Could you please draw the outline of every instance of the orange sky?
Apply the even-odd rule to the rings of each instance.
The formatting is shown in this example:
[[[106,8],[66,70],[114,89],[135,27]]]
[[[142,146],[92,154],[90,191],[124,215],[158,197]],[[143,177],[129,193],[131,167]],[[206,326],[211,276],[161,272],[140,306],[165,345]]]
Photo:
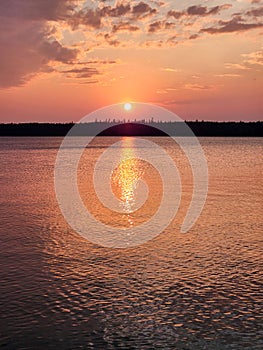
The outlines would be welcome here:
[[[110,104],[128,101],[150,102],[166,107],[184,119],[225,120],[263,120],[262,94],[263,86],[263,1],[256,0],[196,1],[155,1],[78,1],[56,0],[11,0],[0,2],[0,45],[1,49],[0,64],[0,121],[5,122],[36,121],[77,121],[89,112]]]

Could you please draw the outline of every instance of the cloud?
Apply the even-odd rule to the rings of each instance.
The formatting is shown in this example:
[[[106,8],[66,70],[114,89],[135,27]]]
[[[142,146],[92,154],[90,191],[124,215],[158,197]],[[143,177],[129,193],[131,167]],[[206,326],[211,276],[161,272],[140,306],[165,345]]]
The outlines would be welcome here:
[[[87,7],[74,12],[71,16],[68,17],[68,22],[74,30],[80,25],[84,25],[90,28],[99,29],[103,26],[102,25],[104,18],[109,17],[115,17],[119,18],[132,13],[132,10],[130,4],[125,4],[119,3],[115,7],[109,6],[99,7],[93,8]]]
[[[111,40],[108,40],[108,44],[111,46],[117,47],[121,45],[121,42],[119,40],[115,39]]]
[[[258,8],[254,8],[246,12],[246,15],[254,17],[262,17],[263,15],[263,6],[262,6]]]
[[[184,16],[202,16],[215,15],[222,11],[231,7],[233,6],[230,4],[222,4],[224,5],[220,5],[209,8],[205,6],[197,5],[189,6],[186,10],[182,11],[171,10],[167,12],[168,17],[175,17],[173,18],[178,19]]]
[[[175,10],[169,10],[167,14],[169,18],[170,17],[175,17],[173,18],[178,19],[184,15],[184,12],[180,12]]]
[[[119,60],[119,62],[116,60],[91,60],[84,62],[80,62],[80,63],[78,62],[79,65],[88,64],[95,64],[102,65],[115,64],[120,62]]]
[[[166,72],[177,72],[180,70],[168,67],[166,67],[161,69]]]
[[[223,73],[225,74],[216,74],[215,77],[219,77],[222,78],[227,77],[231,78],[240,77],[242,76],[239,74],[227,73]]]
[[[246,70],[250,69],[250,68],[242,64],[236,63],[226,63],[225,66],[227,69],[242,70]]]
[[[198,38],[201,37],[197,34],[193,34],[189,36],[189,40],[193,40]]]
[[[0,9],[1,17],[10,18],[14,18],[26,20],[34,20],[54,21],[64,19],[68,17],[72,14],[76,4],[76,1],[64,0],[9,0],[7,1],[0,1]]]
[[[249,53],[250,54],[242,54],[242,55],[244,58],[244,64],[251,65],[258,65],[263,66],[263,49],[261,49],[261,50]]]
[[[78,82],[78,84],[76,85],[83,84],[85,85],[86,84],[96,84],[100,82],[97,80],[88,80],[86,81],[82,81]]]
[[[159,94],[164,94],[173,93],[174,91],[178,91],[178,88],[172,87],[169,87],[165,88],[156,90],[156,93]]]
[[[221,21],[223,20],[218,21],[218,25],[214,27],[204,28],[199,32],[205,32],[211,34],[229,33],[242,31],[259,28],[263,27],[263,23],[247,23],[243,21],[240,17],[241,16],[237,16],[227,21]]]
[[[139,30],[140,29],[139,27],[128,22],[121,22],[117,24],[116,24],[113,25],[112,29],[112,33],[114,33],[122,31],[134,32]]]
[[[158,11],[157,10],[153,8],[146,3],[145,2],[141,2],[134,6],[133,6],[132,10],[132,14],[133,14],[135,18],[139,18],[154,14]]]
[[[1,49],[0,62],[1,71],[0,80],[0,87],[7,87],[22,85],[38,73],[52,71],[48,64],[52,61],[56,61],[64,63],[69,63],[77,58],[77,50],[64,47],[57,41],[50,36],[50,33],[44,24],[36,22],[31,23],[23,22],[17,23],[12,20],[2,19],[0,23],[0,45]]]
[[[159,7],[163,7],[161,6],[167,5],[167,3],[163,1],[150,0],[150,1],[153,5],[157,5]]]
[[[91,28],[98,29],[101,27],[102,23],[102,19],[103,15],[101,10],[97,9],[96,10],[90,9],[84,9],[86,10],[81,10],[75,13],[75,14],[68,18],[68,22],[74,30],[78,28],[79,25],[83,25]]]
[[[174,35],[170,37],[166,40],[166,44],[170,46],[174,46],[178,44],[178,39],[176,35]]]
[[[242,54],[241,57],[241,62],[239,63],[226,63],[225,66],[228,70],[229,69],[236,71],[240,70],[243,71],[247,71],[253,69],[251,68],[259,70],[263,65],[263,48],[260,49],[260,50],[248,53]],[[232,75],[236,75],[235,71],[233,74],[225,74],[228,76]]]
[[[208,8],[204,6],[198,6],[194,5],[187,8],[186,13],[189,15],[195,16],[196,15],[200,16],[212,14],[218,13],[220,10],[220,6],[213,7],[212,9],[208,10]]]
[[[184,86],[186,89],[195,90],[208,90],[213,88],[214,87],[210,85],[194,84],[187,84]]]
[[[166,22],[165,20],[163,21],[156,21],[150,24],[149,23],[148,29],[148,33],[154,33],[161,30],[166,29],[164,30],[170,29],[175,27],[175,24],[171,22]]]
[[[233,6],[229,4],[222,4],[224,5],[216,6],[209,8],[205,6],[197,5],[190,6],[185,10],[181,11],[173,10],[169,10],[167,13],[167,18],[172,17],[175,19],[179,19],[184,16],[189,18],[194,17],[200,17],[219,14],[218,13],[221,11],[229,8]],[[148,26],[148,32],[151,33],[156,33],[156,32],[164,29],[168,29],[168,30],[176,26],[176,23],[168,22],[165,20],[161,20],[159,19],[152,23]],[[197,35],[199,34],[195,33],[191,35],[190,35],[189,39],[195,39],[199,36]],[[167,43],[168,43],[172,42],[168,38]]]
[[[114,38],[108,33],[107,32],[104,36],[104,38],[109,45],[112,46],[116,47],[120,45],[121,43],[118,39]]]
[[[60,71],[63,73],[67,73],[67,75],[71,77],[76,75],[76,77],[81,78],[89,78],[95,75],[98,75],[99,73],[97,69],[95,68],[88,67],[85,67],[81,68],[74,68],[66,70]]]
[[[167,104],[167,106],[172,105],[189,105],[194,103],[197,102],[192,99],[179,100],[171,99],[172,100],[167,100],[161,101],[162,104],[166,106]]]
[[[161,29],[162,29],[163,25],[163,22],[161,21],[156,21],[152,23],[149,26],[148,31],[149,33],[153,33]]]
[[[180,10],[169,1],[149,0],[90,1],[68,0],[12,0],[4,1],[0,0],[0,67],[1,71],[0,86],[5,87],[22,85],[39,73],[57,71],[55,61],[63,64],[64,75],[80,78],[89,78],[103,70],[102,64],[110,64],[99,60],[87,61],[87,51],[94,47],[109,46],[115,47],[132,45],[132,47],[168,47],[201,37],[206,33],[210,34],[231,33],[262,27],[262,6],[259,5],[259,1],[247,1],[239,2],[237,6],[222,2],[208,7],[208,2],[187,2],[187,5]],[[78,58],[86,61],[85,71],[69,71],[75,69]],[[222,11],[232,7],[241,13],[231,16],[232,10],[227,12],[226,17],[216,18]],[[243,60],[242,66],[250,65]],[[99,67],[97,71],[93,68],[95,64]],[[252,62],[253,57],[245,57]],[[128,34],[137,33],[129,38]],[[80,31],[75,30],[81,26]],[[259,57],[256,62],[261,62]],[[123,32],[129,33],[123,36]],[[70,43],[68,47],[65,43]]]
[[[37,2],[31,0],[25,1],[11,0],[7,2],[0,1],[0,46],[1,50],[0,61],[0,67],[1,71],[0,80],[0,87],[9,87],[22,85],[39,73],[53,71],[49,64],[54,61],[60,62],[65,64],[70,63],[76,59],[78,51],[64,46],[54,38],[55,30],[46,22],[49,20],[55,20],[68,15],[72,8],[69,1],[59,1],[41,0]]]
[[[204,15],[208,14],[207,8],[203,6],[197,6],[196,5],[188,7],[187,11],[185,12],[189,15],[196,15],[201,16],[199,15]]]
[[[120,19],[121,23],[126,21],[122,19],[127,18],[127,23],[129,19],[130,20],[135,21],[153,14],[157,13],[157,10],[153,8],[148,4],[144,2],[140,2],[137,4],[132,6],[128,3],[117,3],[114,7],[108,6],[93,8],[88,7],[75,12],[74,14],[68,17],[68,21],[74,30],[80,25],[86,26],[90,28],[99,29],[103,27],[103,23],[104,19],[108,17],[112,18],[116,18]],[[114,24],[116,30],[119,24]],[[133,26],[130,26],[132,31]]]
[[[77,50],[67,48],[62,46],[58,41],[54,40],[49,41],[47,40],[42,40],[44,41],[40,42],[38,47],[39,49],[39,54],[44,58],[51,61],[56,61],[64,63],[71,63],[76,57]]]
[[[117,4],[115,8],[114,6],[113,8],[109,6],[103,8],[101,12],[104,16],[105,14],[112,17],[118,17],[123,16],[130,12],[131,9],[130,4],[124,4],[120,3],[122,4]]]

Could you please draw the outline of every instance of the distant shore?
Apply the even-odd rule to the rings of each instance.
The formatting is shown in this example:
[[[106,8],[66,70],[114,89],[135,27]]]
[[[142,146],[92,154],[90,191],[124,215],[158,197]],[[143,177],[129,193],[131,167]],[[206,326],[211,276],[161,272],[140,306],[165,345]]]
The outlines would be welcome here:
[[[0,124],[0,136],[32,136],[40,137],[65,136],[74,125],[76,125],[77,136],[94,136],[99,134],[101,136],[166,136],[167,134],[175,136],[186,136],[182,128],[183,122],[168,122],[142,121],[134,122],[96,121],[96,122],[76,124],[72,123],[16,123]],[[253,122],[221,122],[199,121],[186,121],[187,124],[196,136],[219,137],[263,137],[263,121]],[[104,130],[103,133],[99,131]]]

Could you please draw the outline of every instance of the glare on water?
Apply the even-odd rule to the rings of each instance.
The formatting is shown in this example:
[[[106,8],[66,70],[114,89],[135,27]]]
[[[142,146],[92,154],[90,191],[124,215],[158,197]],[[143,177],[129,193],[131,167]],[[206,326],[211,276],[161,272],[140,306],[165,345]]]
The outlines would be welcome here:
[[[112,185],[113,191],[120,200],[121,200],[123,207],[125,213],[129,213],[133,211],[133,205],[135,202],[136,189],[138,180],[142,179],[143,175],[143,169],[140,163],[140,160],[136,159],[136,154],[135,150],[133,146],[133,138],[125,138],[122,149],[119,166],[113,171],[112,176]],[[132,220],[129,222],[132,224]]]

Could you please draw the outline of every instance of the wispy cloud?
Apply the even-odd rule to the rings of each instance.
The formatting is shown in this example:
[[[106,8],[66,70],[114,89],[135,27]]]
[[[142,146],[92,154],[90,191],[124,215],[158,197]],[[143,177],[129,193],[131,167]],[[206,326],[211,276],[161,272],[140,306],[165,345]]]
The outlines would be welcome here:
[[[185,84],[184,87],[185,89],[194,90],[209,90],[214,88],[215,87],[211,85],[197,84]]]
[[[225,66],[227,69],[236,70],[243,70],[245,71],[250,70],[253,68],[257,67],[257,66],[262,69],[263,63],[263,48],[259,49],[261,50],[251,52],[249,53],[245,53],[241,55],[241,62],[239,63],[226,63]]]
[[[244,64],[246,64],[250,66],[258,65],[263,66],[263,47],[262,49],[257,51],[246,54],[242,54],[242,55],[244,59]]]
[[[164,71],[167,72],[179,72],[180,70],[174,68],[168,67],[166,67],[161,69]]]
[[[84,67],[82,68],[74,68],[66,70],[61,71],[61,73],[67,73],[65,74],[69,77],[86,78],[89,78],[95,75],[98,75],[99,73],[97,69],[96,68]]]
[[[225,73],[223,74],[215,74],[215,77],[224,78],[232,78],[241,77],[241,75],[239,74],[229,73]]]
[[[225,66],[225,68],[229,69],[240,70],[246,70],[251,69],[243,64],[237,63],[226,63]]]

